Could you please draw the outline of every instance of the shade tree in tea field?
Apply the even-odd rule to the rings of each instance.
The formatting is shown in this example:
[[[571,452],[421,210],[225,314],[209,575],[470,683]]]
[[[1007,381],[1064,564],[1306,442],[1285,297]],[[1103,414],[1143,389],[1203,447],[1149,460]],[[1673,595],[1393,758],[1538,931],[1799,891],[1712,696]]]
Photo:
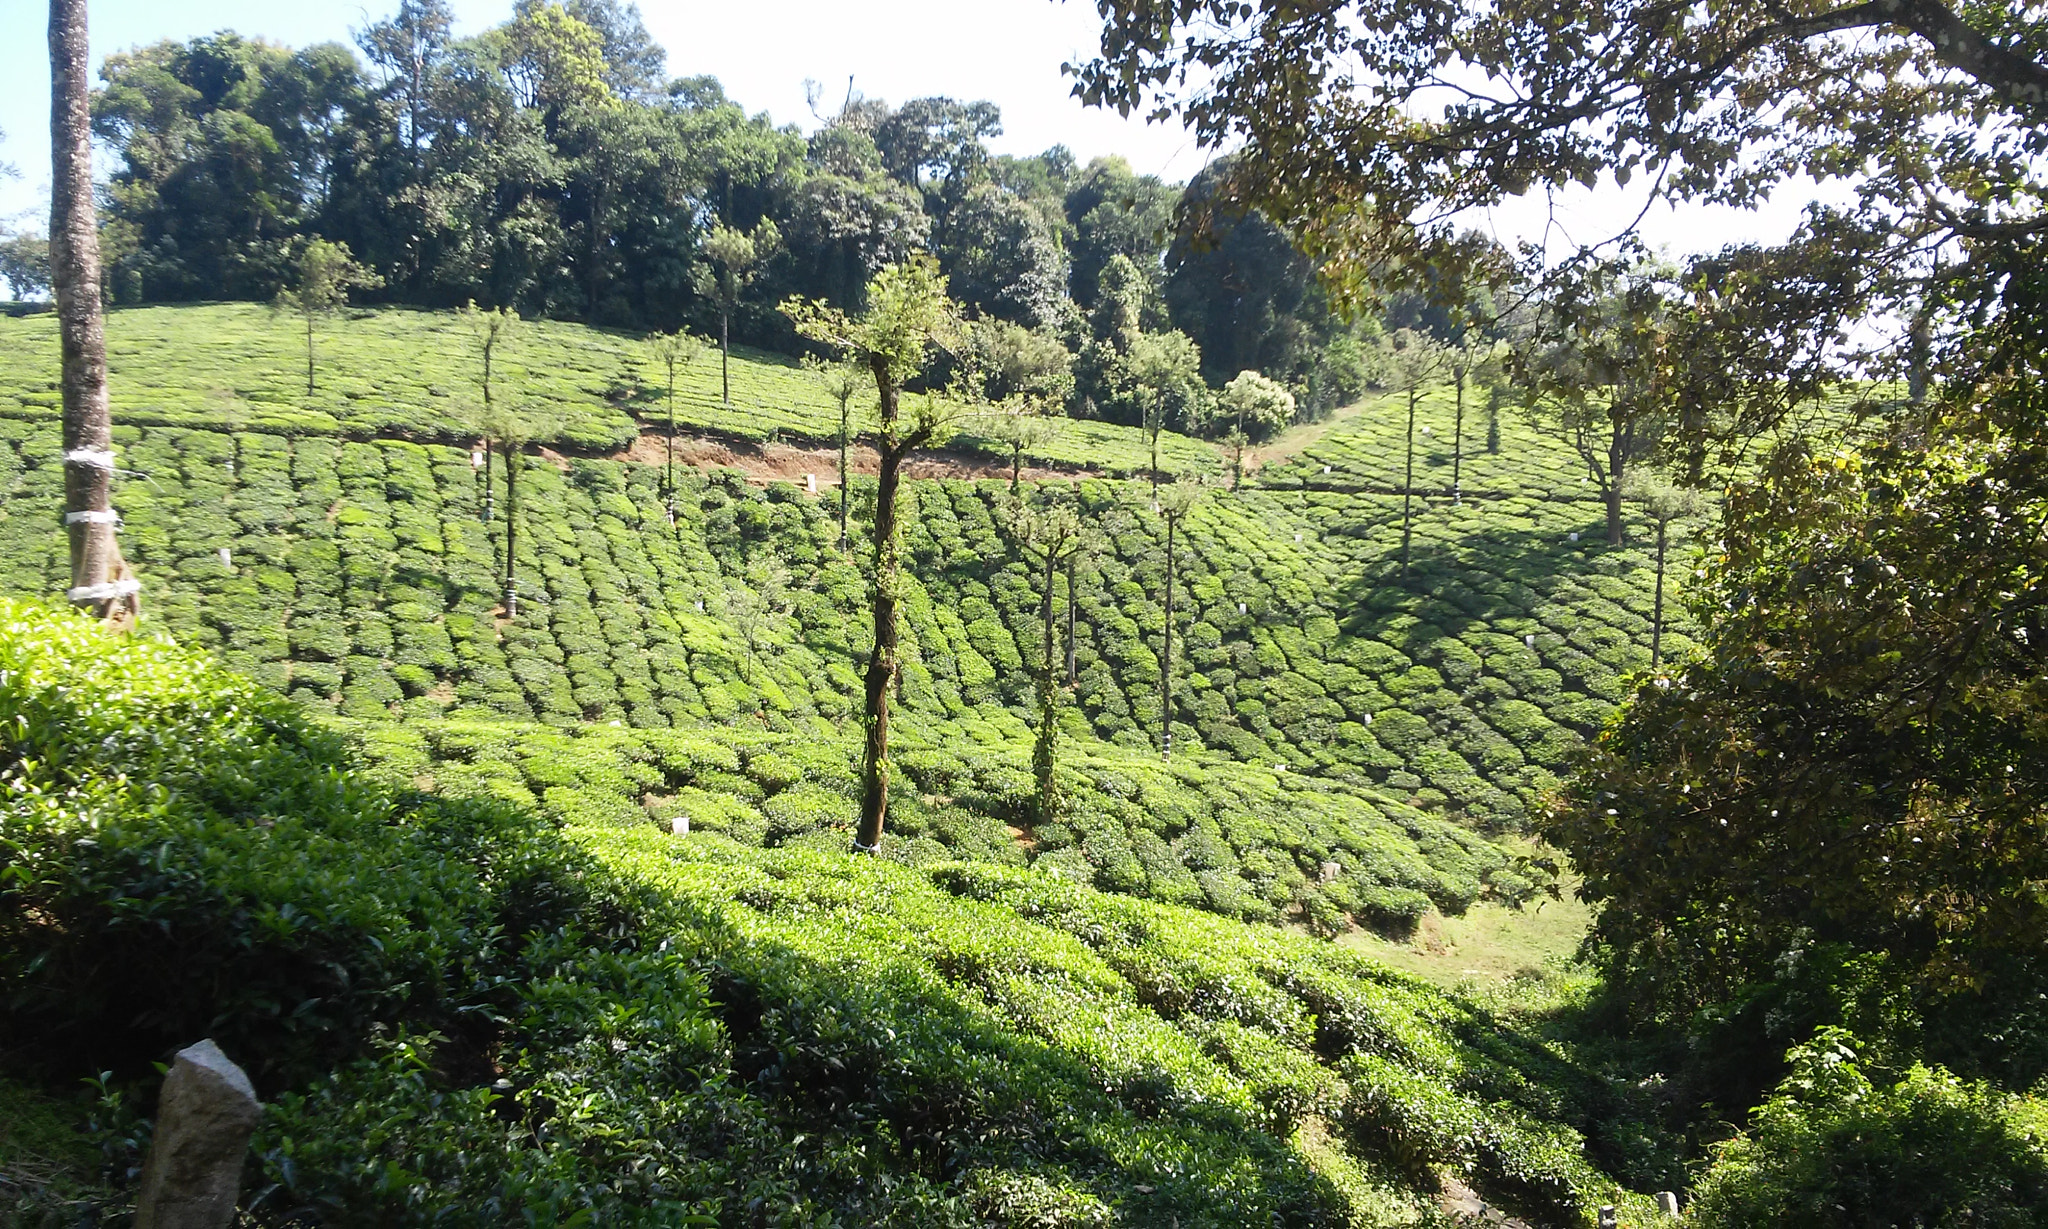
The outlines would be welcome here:
[[[301,317],[305,331],[306,353],[306,392],[309,397],[315,393],[315,325],[347,305],[352,290],[376,288],[381,279],[355,261],[345,244],[318,239],[309,242],[296,258],[292,280],[278,292],[275,307]]]
[[[950,427],[947,409],[927,392],[905,413],[904,386],[924,372],[934,348],[960,345],[961,322],[935,262],[921,258],[885,271],[875,280],[866,309],[855,317],[816,300],[791,299],[782,308],[802,335],[866,364],[877,389],[878,484],[873,524],[872,647],[866,671],[863,717],[865,732],[860,826],[853,840],[856,851],[878,852],[888,810],[890,770],[888,758],[890,691],[898,683],[899,615],[902,582],[898,520],[902,464],[914,450],[937,441]]]

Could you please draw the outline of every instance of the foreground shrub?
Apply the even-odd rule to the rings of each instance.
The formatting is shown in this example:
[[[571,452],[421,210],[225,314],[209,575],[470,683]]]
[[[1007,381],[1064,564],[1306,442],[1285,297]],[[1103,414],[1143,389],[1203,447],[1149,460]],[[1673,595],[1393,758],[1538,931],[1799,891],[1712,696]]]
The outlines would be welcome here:
[[[1750,1131],[1725,1144],[1697,1188],[1691,1222],[1707,1229],[1759,1229],[1776,1226],[1840,1227],[1890,1225],[1941,1227],[2048,1225],[2048,1105],[1961,1081],[1943,1069],[1915,1065],[1896,1083],[1880,1086],[1858,1067],[1853,1037],[1831,1028],[1788,1055],[1792,1072],[1756,1114]]]
[[[56,1065],[134,1072],[197,1037],[210,1035],[247,1060],[259,1082],[274,1087],[349,1048],[371,1022],[411,1010],[449,1008],[503,956],[504,924],[559,924],[562,858],[533,823],[501,810],[384,792],[351,773],[342,742],[302,722],[289,704],[193,653],[160,642],[112,640],[88,622],[20,603],[0,602],[0,952],[8,1034],[44,1038],[38,1056]]]

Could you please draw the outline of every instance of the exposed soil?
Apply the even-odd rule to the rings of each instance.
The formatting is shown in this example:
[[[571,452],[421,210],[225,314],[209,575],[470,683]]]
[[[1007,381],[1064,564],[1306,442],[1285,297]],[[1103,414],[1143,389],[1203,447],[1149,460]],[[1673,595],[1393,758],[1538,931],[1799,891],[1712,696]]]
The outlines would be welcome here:
[[[837,448],[719,439],[701,435],[678,435],[675,442],[676,465],[702,470],[726,468],[741,470],[751,483],[763,485],[782,480],[805,486],[807,476],[814,476],[818,490],[837,487]],[[902,467],[903,477],[915,479],[958,478],[1008,480],[1010,465],[986,455],[933,450],[916,452]],[[649,465],[665,464],[667,438],[662,430],[649,428],[627,449],[610,455],[610,459]],[[1058,469],[1027,465],[1020,472],[1026,481],[1057,480],[1100,476],[1095,470]],[[854,474],[874,476],[880,467],[877,451],[866,445],[855,445],[849,452],[849,468]]]

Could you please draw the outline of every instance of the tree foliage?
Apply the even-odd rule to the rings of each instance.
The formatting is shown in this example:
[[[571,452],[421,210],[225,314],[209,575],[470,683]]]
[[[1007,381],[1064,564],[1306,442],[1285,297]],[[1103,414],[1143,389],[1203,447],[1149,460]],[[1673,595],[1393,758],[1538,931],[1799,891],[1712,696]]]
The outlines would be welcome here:
[[[2041,387],[2031,379],[1999,381],[1980,402],[1949,405],[1930,422],[1891,419],[1865,447],[1787,448],[1756,485],[1733,494],[1692,600],[1708,630],[1705,656],[1653,676],[1598,742],[1567,806],[1548,829],[1583,874],[1619,978],[1671,1020],[1719,1003],[1777,1012],[1779,1034],[1831,1009],[1875,1016],[1851,1022],[1911,1039],[1922,1031],[1949,1063],[2002,1072],[2024,1084],[2048,1069],[2048,1033],[2037,997],[2048,906],[2039,886],[2048,879],[2048,707],[2048,491]],[[1877,962],[1884,974],[1863,1001],[1836,1008],[1787,1000],[1806,972],[1850,957]]]
[[[309,396],[315,392],[315,330],[317,322],[346,306],[351,293],[358,288],[375,288],[381,279],[356,262],[345,244],[316,239],[308,243],[297,259],[295,273],[290,283],[278,293],[275,303],[277,309],[299,315],[305,327],[307,348],[307,392]]]

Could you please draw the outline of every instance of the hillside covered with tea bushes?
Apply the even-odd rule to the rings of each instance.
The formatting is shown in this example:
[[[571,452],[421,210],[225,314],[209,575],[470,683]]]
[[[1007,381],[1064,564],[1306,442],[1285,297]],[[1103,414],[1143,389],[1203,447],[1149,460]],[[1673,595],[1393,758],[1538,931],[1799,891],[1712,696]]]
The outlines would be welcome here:
[[[1433,1224],[1438,1173],[1455,1172],[1493,1203],[1552,1224],[1585,1223],[1607,1201],[1647,1216],[1647,1200],[1619,1187],[1661,1180],[1630,1136],[1648,1126],[1598,1073],[1453,996],[1310,937],[1093,889],[1032,868],[943,859],[917,866],[798,848],[758,849],[710,831],[684,837],[571,812],[565,823],[461,789],[423,792],[356,764],[344,740],[206,655],[141,638],[110,640],[76,617],[0,600],[0,758],[11,882],[0,924],[0,969],[13,1023],[42,1035],[39,1077],[99,1069],[118,1091],[165,1045],[208,1032],[249,1068],[269,1106],[255,1144],[252,1222],[499,1224],[510,1210],[545,1225],[735,1224],[1289,1226]],[[116,1090],[99,1110],[117,1168],[137,1145]]]
[[[1404,926],[1432,907],[1454,914],[1482,895],[1519,902],[1548,878],[1474,833],[1517,829],[1648,657],[1650,572],[1644,552],[1598,541],[1599,505],[1559,478],[1558,446],[1516,438],[1533,494],[1417,502],[1410,576],[1398,575],[1399,498],[1287,486],[1282,465],[1242,491],[1210,490],[1177,542],[1172,764],[1156,759],[1166,543],[1143,481],[1080,480],[1075,491],[1101,545],[1075,572],[1074,675],[1062,775],[1073,805],[1061,824],[1031,824],[1028,719],[1041,638],[1041,584],[1003,528],[1004,482],[919,480],[908,488],[906,642],[895,857],[1044,864],[1097,886],[1248,918]],[[524,610],[504,620],[495,573],[504,536],[502,475],[490,524],[468,448],[395,439],[139,424],[119,413],[125,551],[146,580],[151,623],[319,713],[343,720],[407,774],[583,821],[668,823],[677,816],[750,845],[840,845],[853,812],[858,677],[868,637],[861,538],[873,484],[855,480],[852,547],[839,546],[835,494],[750,484],[736,470],[685,471],[675,524],[667,522],[659,468],[597,458],[533,459],[523,473],[519,545]],[[0,416],[0,588],[47,593],[62,580],[56,422]],[[1368,407],[1330,430],[1320,447],[1380,448],[1397,423]],[[1059,623],[1069,598],[1064,575],[1054,585]],[[613,340],[563,324],[562,335]]]

